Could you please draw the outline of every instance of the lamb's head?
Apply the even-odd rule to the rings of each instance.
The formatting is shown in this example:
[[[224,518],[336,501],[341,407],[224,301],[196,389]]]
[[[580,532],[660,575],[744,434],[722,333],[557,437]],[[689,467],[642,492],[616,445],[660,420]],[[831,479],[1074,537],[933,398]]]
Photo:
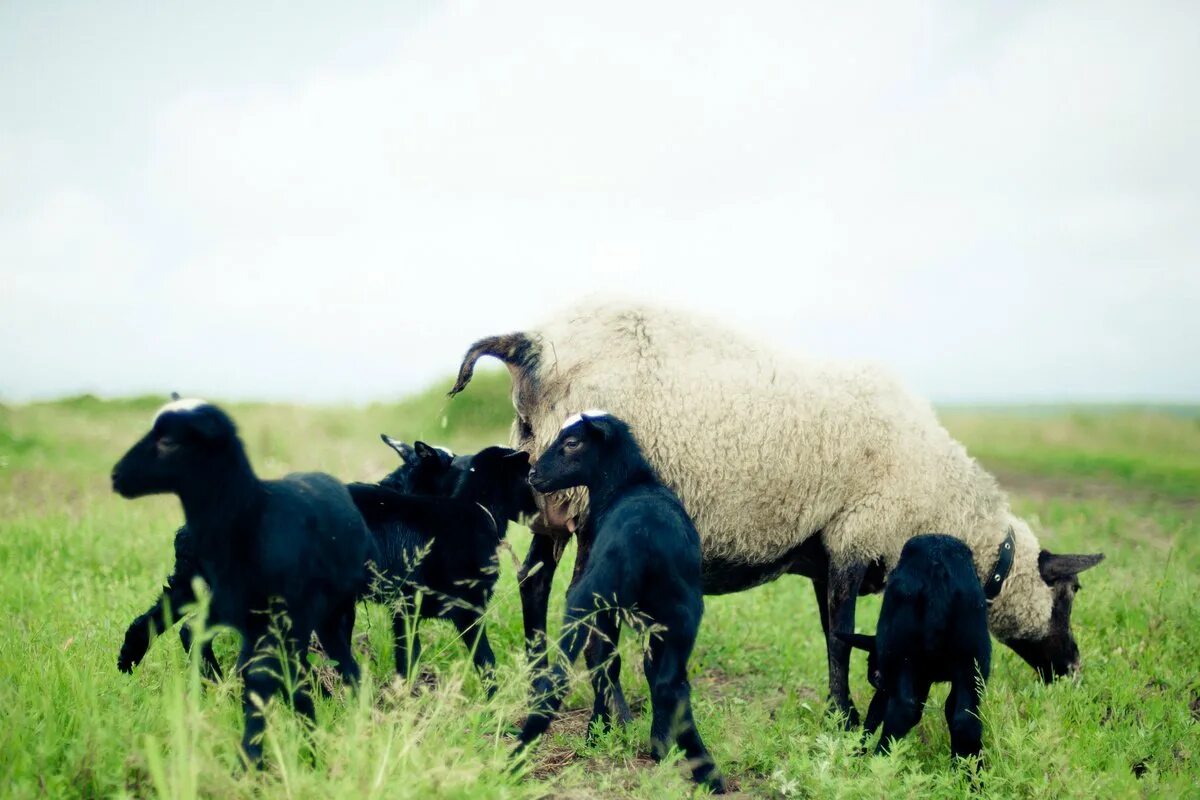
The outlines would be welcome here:
[[[515,521],[522,515],[535,513],[537,509],[528,483],[529,465],[529,456],[527,452],[500,446],[493,446],[482,449],[475,455],[460,457],[466,459],[466,469],[460,473],[453,493],[456,497],[478,502],[508,519]]]
[[[158,411],[148,432],[117,462],[112,472],[113,490],[127,498],[163,493],[178,492],[186,481],[206,474],[207,470],[227,459],[231,449],[241,451],[235,424],[224,411],[202,400],[176,398]]]
[[[990,609],[989,626],[995,635],[1034,668],[1045,682],[1077,672],[1080,664],[1079,650],[1071,626],[1071,616],[1075,595],[1080,587],[1078,574],[1103,560],[1103,554],[1061,555],[1042,549],[1026,524],[1014,518],[1017,546],[1011,571]]]
[[[538,459],[529,475],[530,485],[540,493],[555,492],[574,487],[589,485],[595,477],[604,473],[609,452],[622,438],[628,438],[628,427],[620,420],[603,411],[593,410],[572,415],[563,424],[558,434]]]
[[[398,453],[402,464],[381,480],[379,485],[407,494],[447,496],[451,493],[461,473],[468,468],[469,457],[457,456],[446,448],[431,446],[419,440],[411,445],[383,434],[381,440]]]

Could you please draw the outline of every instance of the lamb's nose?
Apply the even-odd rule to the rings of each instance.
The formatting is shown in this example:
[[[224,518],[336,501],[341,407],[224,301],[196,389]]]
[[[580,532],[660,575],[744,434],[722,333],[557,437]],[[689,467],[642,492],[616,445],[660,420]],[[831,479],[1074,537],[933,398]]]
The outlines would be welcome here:
[[[537,475],[536,471],[532,466],[528,473],[527,482],[532,485],[536,479]]]

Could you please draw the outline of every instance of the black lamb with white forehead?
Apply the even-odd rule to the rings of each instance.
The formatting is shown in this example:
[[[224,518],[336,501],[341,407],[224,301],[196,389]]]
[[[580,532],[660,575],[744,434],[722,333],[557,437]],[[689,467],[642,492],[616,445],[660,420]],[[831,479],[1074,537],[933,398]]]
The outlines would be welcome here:
[[[207,580],[196,557],[194,537],[185,525],[178,529],[175,539],[175,563],[162,591],[150,608],[131,622],[126,631],[118,660],[118,669],[129,673],[143,660],[153,638],[178,621],[181,609],[197,600],[192,586],[196,577]],[[380,481],[380,485],[408,494],[447,496],[453,492],[460,475],[470,467],[470,456],[455,456],[447,451],[418,441],[411,445],[381,433],[381,440],[399,455],[400,465]],[[205,641],[202,652],[205,673],[212,678],[220,677],[222,671],[213,651],[211,641]],[[191,636],[188,626],[180,626],[180,637],[186,650],[191,649]]]
[[[552,492],[575,486],[588,487],[593,548],[581,576],[569,591],[561,644],[568,665],[576,659],[593,631],[587,653],[594,691],[593,723],[608,728],[620,662],[616,654],[623,611],[655,627],[644,662],[653,712],[651,739],[653,756],[662,759],[676,742],[686,754],[694,779],[721,793],[726,787],[693,721],[687,666],[703,612],[700,538],[690,518],[675,494],[659,480],[625,422],[613,416],[584,414],[568,423],[530,471],[530,484],[539,492]],[[536,681],[537,701],[520,734],[521,751],[545,732],[567,692],[566,667],[562,663]]]
[[[237,671],[243,676],[244,754],[253,763],[261,763],[264,720],[261,706],[283,687],[280,650],[303,672],[308,660],[301,657],[314,631],[346,679],[355,683],[359,673],[351,650],[346,620],[353,620],[355,599],[367,583],[367,561],[375,555],[374,543],[344,485],[323,473],[297,473],[278,480],[261,480],[254,474],[232,419],[217,407],[197,401],[178,401],[163,408],[149,432],[131,448],[112,470],[113,489],[128,499],[166,492],[179,496],[193,541],[198,572],[204,576],[213,592],[208,621],[233,627],[243,638]],[[299,713],[315,721],[315,710],[305,682],[297,684],[291,698]],[[273,623],[277,611],[286,614],[282,632]]]

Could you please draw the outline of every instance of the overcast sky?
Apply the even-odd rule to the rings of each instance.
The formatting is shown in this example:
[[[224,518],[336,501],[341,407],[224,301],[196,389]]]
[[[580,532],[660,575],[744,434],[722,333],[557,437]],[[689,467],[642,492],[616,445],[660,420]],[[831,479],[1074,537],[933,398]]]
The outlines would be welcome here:
[[[915,388],[941,401],[1200,399],[1200,4],[1122,2],[654,3],[323,3],[92,3],[12,0],[0,4],[0,400],[89,391],[109,395],[174,391],[217,397],[342,401],[395,397],[450,373],[477,336],[527,327],[590,292],[612,293],[709,312],[784,349],[887,362]]]

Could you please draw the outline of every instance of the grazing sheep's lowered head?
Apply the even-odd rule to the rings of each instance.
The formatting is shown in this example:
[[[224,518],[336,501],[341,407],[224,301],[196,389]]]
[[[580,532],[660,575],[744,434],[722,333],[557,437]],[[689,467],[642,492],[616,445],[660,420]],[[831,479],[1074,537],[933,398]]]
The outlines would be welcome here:
[[[1045,682],[1076,673],[1080,665],[1080,653],[1070,624],[1075,593],[1080,589],[1079,573],[1103,561],[1103,554],[1055,554],[1041,548],[1025,522],[1010,514],[1011,527],[1016,537],[1016,555],[999,594],[991,603],[989,611],[989,627],[993,634],[1013,650],[1035,670]],[[985,583],[992,576],[984,575]]]
[[[175,399],[163,406],[156,414],[151,429],[121,458],[112,471],[113,490],[127,498],[164,493],[177,493],[189,482],[204,479],[205,475],[227,463],[231,455],[239,455],[244,463],[244,454],[234,422],[224,411],[206,401],[195,399]]]

